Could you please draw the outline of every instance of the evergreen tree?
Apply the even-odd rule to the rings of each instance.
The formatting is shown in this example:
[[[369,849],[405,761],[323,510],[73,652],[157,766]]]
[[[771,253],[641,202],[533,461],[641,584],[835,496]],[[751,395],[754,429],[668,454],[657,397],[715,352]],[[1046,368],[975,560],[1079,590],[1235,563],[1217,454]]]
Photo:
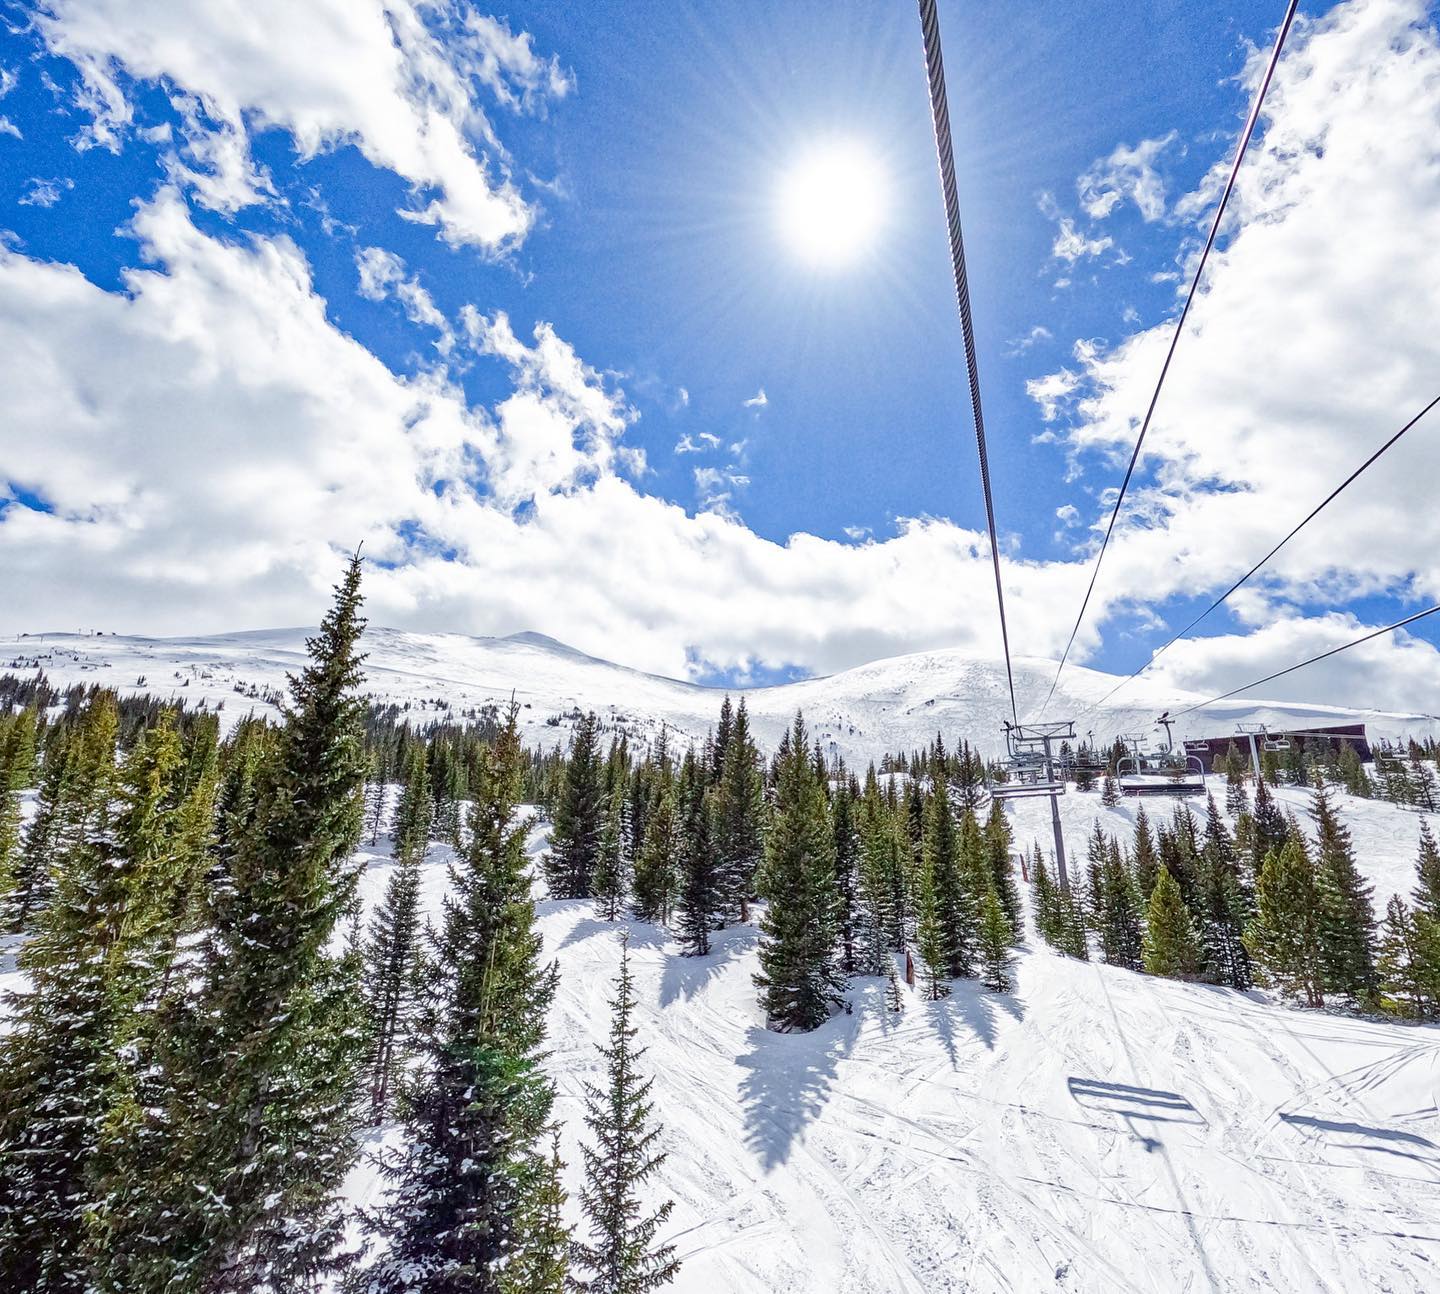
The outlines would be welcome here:
[[[20,860],[22,836],[21,792],[32,784],[35,772],[36,712],[34,708],[26,708],[13,717],[0,732],[0,912],[3,912],[6,897],[15,887]]]
[[[272,757],[260,773],[249,828],[227,846],[223,887],[209,905],[213,925],[196,972],[197,994],[175,1018],[162,1052],[169,1081],[148,1106],[139,1139],[155,1148],[154,1162],[120,1191],[105,1222],[112,1253],[126,1257],[128,1288],[200,1288],[209,1293],[304,1286],[335,1267],[343,1220],[337,1193],[356,1152],[352,1134],[365,1045],[359,986],[361,967],[356,951],[331,949],[338,924],[353,908],[357,875],[350,856],[362,835],[365,758],[362,744],[360,568],[356,555],[316,636],[308,641],[310,664],[291,681],[291,702]]]
[[[714,841],[711,797],[704,770],[692,747],[683,764],[677,792],[680,813],[679,836],[679,906],[678,933],[683,952],[688,955],[704,955],[710,952],[710,932],[718,923],[724,903],[718,856]]]
[[[363,829],[367,840],[372,847],[376,845],[383,825],[385,802],[385,786],[379,753],[372,752],[367,762],[367,777],[365,785],[365,824]]]
[[[1434,1017],[1440,1004],[1440,928],[1422,913],[1411,911],[1399,896],[1392,896],[1382,926],[1378,944],[1377,971],[1381,987],[1403,1015],[1421,1019]]]
[[[1317,835],[1316,883],[1320,902],[1320,934],[1327,991],[1345,994],[1364,1004],[1373,1000],[1379,987],[1374,962],[1375,921],[1370,899],[1374,888],[1362,880],[1355,863],[1348,829],[1339,821],[1323,787],[1314,791],[1311,812]]]
[[[0,1251],[10,1288],[45,1294],[79,1294],[89,1288],[92,1256],[87,1218],[98,1203],[94,1164],[119,1084],[118,1033],[133,997],[114,977],[128,978],[123,960],[112,961],[105,932],[114,932],[125,910],[111,906],[116,893],[106,873],[116,845],[113,827],[114,744],[118,718],[111,693],[92,697],[78,733],[77,747],[89,747],[86,775],[97,777],[103,792],[83,783],[69,787],[71,817],[62,848],[42,860],[50,901],[35,914],[31,939],[22,947],[19,962],[30,984],[5,1002],[8,1031],[0,1037]],[[77,804],[86,805],[82,820],[73,818]]]
[[[1422,819],[1420,827],[1420,839],[1417,863],[1417,884],[1412,896],[1416,909],[1429,915],[1433,920],[1440,921],[1440,852],[1427,821]]]
[[[1103,805],[1110,808],[1116,807],[1120,804],[1121,798],[1118,783],[1113,773],[1107,771],[1103,777],[1101,800]]]
[[[1112,838],[1107,847],[1101,878],[1103,897],[1100,932],[1103,958],[1107,963],[1135,970],[1141,969],[1143,932],[1138,892],[1121,856],[1117,841]]]
[[[904,1011],[904,1003],[898,975],[892,958],[887,958],[886,976],[887,980],[886,993],[886,1007],[889,1012],[897,1014]]]
[[[503,1294],[564,1294],[571,1286],[569,1275],[569,1254],[573,1240],[571,1228],[563,1221],[563,1210],[567,1195],[560,1179],[564,1166],[559,1153],[559,1131],[553,1133],[551,1154],[536,1171],[531,1192],[521,1204],[520,1229],[527,1242],[503,1272]]]
[[[591,1241],[573,1245],[574,1263],[590,1274],[573,1282],[576,1289],[597,1294],[642,1294],[670,1283],[680,1269],[673,1245],[655,1245],[655,1235],[674,1207],[670,1200],[646,1216],[637,1193],[666,1159],[656,1146],[661,1130],[652,1126],[653,1103],[649,1098],[654,1079],[642,1078],[636,1068],[646,1049],[633,1047],[638,1032],[630,1020],[635,1003],[626,942],[624,938],[613,1006],[609,1045],[599,1048],[608,1073],[606,1086],[585,1083],[586,1124],[596,1144],[582,1147],[586,1178],[580,1201],[590,1226]]]
[[[928,860],[922,863],[916,895],[916,942],[920,960],[925,996],[931,1000],[938,1000],[949,995],[945,933],[939,915],[933,865]]]
[[[973,975],[978,918],[971,887],[973,874],[984,869],[983,843],[973,813],[966,811],[958,830],[946,786],[938,785],[926,801],[924,818],[923,859],[933,893],[935,916],[941,932],[944,978],[953,979]]]
[[[1369,798],[1373,790],[1367,773],[1356,749],[1351,743],[1345,741],[1338,757],[1339,778],[1347,793],[1362,798]]]
[[[394,833],[394,865],[383,900],[372,917],[365,957],[365,988],[371,1036],[367,1066],[371,1121],[379,1122],[386,1116],[408,1048],[408,1037],[421,996],[420,918],[419,901],[421,870],[429,844],[433,808],[423,747],[414,750],[407,778],[397,809]]]
[[[992,884],[984,892],[980,906],[978,937],[978,949],[982,983],[993,992],[1010,992],[1013,986],[1011,974],[1011,947],[1015,940],[1015,932]]]
[[[1023,927],[1023,914],[1011,856],[1013,837],[1001,800],[992,799],[984,830],[985,851],[988,867],[988,880],[994,886],[997,897],[1014,936],[1018,939]]]
[[[1241,813],[1249,811],[1249,798],[1246,789],[1246,780],[1250,772],[1248,762],[1233,740],[1229,745],[1224,758],[1224,770],[1226,778],[1226,811],[1233,817],[1238,817]]]
[[[858,903],[860,839],[856,816],[856,788],[842,770],[832,798],[831,816],[837,899],[837,916],[841,971],[848,976],[856,971],[856,934],[859,918]]]
[[[1207,798],[1207,815],[1195,892],[1195,922],[1203,951],[1206,978],[1241,990],[1250,987],[1253,981],[1249,955],[1244,944],[1244,932],[1253,914],[1253,896],[1240,871],[1237,846],[1226,827],[1213,798]]]
[[[1138,808],[1134,832],[1132,863],[1137,890],[1141,903],[1147,903],[1155,885],[1160,865],[1149,821],[1143,805]]]
[[[1167,868],[1161,867],[1149,901],[1143,951],[1143,968],[1149,974],[1180,979],[1194,979],[1201,970],[1202,953],[1189,912],[1178,887]]]
[[[766,842],[766,858],[760,881],[767,908],[761,920],[760,974],[755,977],[771,1026],[784,1031],[815,1029],[840,1000],[841,979],[834,957],[838,928],[838,899],[835,891],[832,831],[824,787],[806,755],[806,729],[798,713],[779,764],[775,804]]]
[[[1283,848],[1268,853],[1256,883],[1256,914],[1246,931],[1245,943],[1259,969],[1283,992],[1301,997],[1309,1007],[1323,1006],[1324,972],[1321,941],[1321,905],[1313,864],[1303,839],[1297,831],[1290,834]]]
[[[115,777],[118,716],[111,694],[96,694],[75,730],[62,732],[48,743],[36,812],[25,834],[24,846],[14,868],[4,910],[5,924],[14,932],[24,931],[33,913],[49,900],[55,866],[92,833],[98,818],[108,815]]]
[[[677,862],[679,846],[679,833],[674,789],[667,774],[657,784],[651,806],[648,810],[644,840],[634,869],[631,911],[641,920],[663,925],[669,921],[677,887]]]
[[[603,919],[613,922],[618,918],[627,894],[627,879],[624,845],[626,830],[624,819],[626,804],[625,787],[617,786],[610,792],[600,840],[595,873],[592,878],[592,889],[599,913]]]
[[[551,897],[563,899],[587,898],[598,859],[606,802],[603,774],[604,766],[599,756],[597,716],[592,711],[582,716],[575,729],[563,784],[555,807],[550,852],[545,864]]]
[[[881,975],[890,964],[889,949],[903,949],[905,939],[903,921],[895,906],[895,890],[904,884],[902,858],[904,848],[893,815],[880,792],[872,770],[860,803],[859,820],[860,844],[858,874],[857,960],[860,974]]]
[[[1284,815],[1276,804],[1265,781],[1261,780],[1256,787],[1255,802],[1253,814],[1253,832],[1251,838],[1253,868],[1257,875],[1268,853],[1283,848],[1290,833]]]
[[[757,752],[750,734],[748,714],[743,696],[735,712],[732,727],[720,755],[720,766],[716,797],[716,841],[727,908],[742,921],[748,920],[748,903],[755,890],[755,882],[763,851],[764,781]]]
[[[403,1087],[401,1106],[407,1134],[401,1148],[380,1160],[392,1188],[388,1202],[372,1221],[384,1244],[380,1259],[365,1273],[360,1288],[383,1294],[421,1289],[439,1294],[507,1294],[509,1272],[554,1251],[553,1226],[538,1224],[534,1201],[553,1179],[553,1165],[537,1147],[549,1126],[554,1091],[539,1064],[547,1009],[555,989],[556,967],[543,967],[524,849],[529,823],[516,815],[525,761],[513,703],[505,726],[484,762],[471,813],[469,846],[452,871],[434,958],[437,983],[420,1028],[420,1066]]]

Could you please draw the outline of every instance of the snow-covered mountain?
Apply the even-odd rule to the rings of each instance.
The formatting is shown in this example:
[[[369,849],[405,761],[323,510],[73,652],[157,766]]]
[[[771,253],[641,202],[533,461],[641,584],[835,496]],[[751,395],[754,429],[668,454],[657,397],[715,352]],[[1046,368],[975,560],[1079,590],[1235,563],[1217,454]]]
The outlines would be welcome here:
[[[549,745],[566,737],[576,712],[595,709],[607,724],[648,740],[666,723],[682,741],[702,738],[716,721],[721,691],[618,666],[534,633],[488,638],[371,628],[365,635],[367,689],[375,700],[406,706],[419,721],[517,699],[528,743]],[[1001,723],[1010,716],[1002,664],[956,650],[939,650],[880,660],[827,677],[761,688],[730,690],[744,696],[761,746],[773,747],[799,708],[813,733],[829,751],[861,763],[890,751],[914,749],[940,732],[948,743],[964,738],[993,753],[1001,748]],[[168,639],[64,634],[26,635],[0,649],[0,672],[28,673],[41,668],[57,684],[100,682],[123,692],[146,691],[216,707],[230,720],[265,710],[304,660],[306,631],[298,628]],[[1136,680],[1110,701],[1100,702],[1118,680],[1109,674],[1071,666],[1046,712],[1048,718],[1077,718],[1077,732],[1107,743],[1118,733],[1151,732],[1158,712],[1180,710],[1205,698]],[[1177,724],[1176,737],[1226,734],[1240,721],[1264,722],[1276,728],[1364,721],[1374,737],[1440,731],[1436,716],[1349,710],[1320,704],[1264,703],[1236,700],[1200,709]],[[1022,720],[1037,712],[1054,677],[1055,661],[1020,656],[1014,664]]]

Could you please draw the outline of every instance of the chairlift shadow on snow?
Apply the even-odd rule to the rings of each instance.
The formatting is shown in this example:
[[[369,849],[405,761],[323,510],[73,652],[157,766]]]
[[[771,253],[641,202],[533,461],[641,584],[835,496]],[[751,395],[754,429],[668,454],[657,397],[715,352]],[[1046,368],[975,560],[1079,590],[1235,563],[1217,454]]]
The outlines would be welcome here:
[[[678,952],[666,958],[661,981],[659,1003],[663,1008],[682,998],[690,1000],[721,974],[725,967],[753,948],[758,940],[759,930],[752,925],[736,925],[710,934],[711,951],[706,955],[690,956]]]
[[[1073,1100],[1087,1110],[1113,1115],[1123,1120],[1147,1152],[1152,1152],[1161,1148],[1161,1143],[1156,1137],[1143,1134],[1134,1127],[1138,1123],[1173,1123],[1205,1128],[1209,1123],[1188,1100],[1177,1093],[1102,1080],[1072,1076],[1067,1077],[1067,1087]]]
[[[1278,1115],[1280,1121],[1294,1128],[1315,1134],[1315,1139],[1334,1149],[1360,1151],[1401,1157],[1435,1168],[1440,1167],[1440,1147],[1425,1137],[1415,1133],[1352,1122],[1283,1112]]]

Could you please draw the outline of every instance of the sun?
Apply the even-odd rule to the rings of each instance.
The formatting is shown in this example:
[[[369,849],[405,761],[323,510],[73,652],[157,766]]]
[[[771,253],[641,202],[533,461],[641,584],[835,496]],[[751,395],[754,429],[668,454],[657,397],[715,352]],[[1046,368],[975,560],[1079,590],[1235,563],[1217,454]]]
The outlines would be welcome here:
[[[799,158],[780,181],[777,197],[778,221],[783,238],[796,255],[821,267],[836,268],[853,262],[874,243],[884,222],[888,181],[882,167],[864,147],[852,141],[839,141],[826,144]]]

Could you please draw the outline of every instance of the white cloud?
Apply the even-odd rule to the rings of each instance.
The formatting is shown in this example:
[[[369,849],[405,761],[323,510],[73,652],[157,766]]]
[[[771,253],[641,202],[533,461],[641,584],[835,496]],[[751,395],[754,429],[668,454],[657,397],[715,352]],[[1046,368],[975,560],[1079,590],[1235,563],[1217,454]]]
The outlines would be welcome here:
[[[1164,654],[1149,673],[1152,679],[1209,695],[1218,695],[1357,639],[1381,625],[1366,625],[1347,613],[1304,618],[1285,615],[1247,633],[1181,641]],[[1255,689],[1253,695],[1271,701],[1306,701],[1321,697],[1329,704],[1403,712],[1420,709],[1429,714],[1434,708],[1430,699],[1440,694],[1440,653],[1429,643],[1402,630],[1375,639]]]
[[[1093,219],[1105,219],[1122,201],[1132,201],[1145,221],[1153,222],[1165,215],[1166,199],[1165,184],[1155,167],[1156,161],[1178,138],[1177,132],[1172,131],[1161,137],[1143,140],[1133,146],[1121,144],[1108,157],[1096,161],[1078,180],[1077,187],[1081,208]]]
[[[699,658],[722,668],[746,661],[831,670],[886,654],[952,644],[994,651],[989,563],[982,535],[936,520],[903,521],[895,539],[858,545],[800,534],[772,543],[739,524],[719,501],[698,513],[641,493],[626,479],[622,437],[634,414],[616,391],[545,324],[523,342],[504,314],[465,313],[465,336],[513,374],[514,390],[490,409],[472,408],[441,370],[400,378],[329,322],[302,253],[284,237],[225,242],[199,232],[174,189],[139,207],[133,224],[150,266],[125,273],[122,292],[103,291],[73,267],[0,252],[0,384],[8,394],[0,451],[10,481],[49,504],[49,512],[14,504],[0,513],[0,568],[7,572],[0,626],[10,631],[83,622],[144,633],[197,632],[314,621],[343,554],[362,541],[375,562],[367,586],[373,622],[494,634],[532,628],[634,666],[682,675]],[[1075,570],[1012,562],[1005,568],[1015,633],[1032,651],[1055,650],[1056,623],[1043,609],[1074,584]],[[732,494],[747,478],[732,465],[702,483]]]
[[[448,355],[453,348],[455,339],[447,319],[415,276],[407,274],[405,263],[399,256],[382,248],[372,246],[357,250],[356,257],[360,295],[372,301],[380,301],[392,296],[399,301],[408,319],[417,324],[434,329],[439,335],[435,345],[441,355]]]
[[[165,168],[172,182],[189,188],[200,205],[227,215],[275,196],[275,189],[268,171],[254,162],[243,125],[237,120],[210,121],[201,100],[195,95],[173,95],[171,101],[181,119],[182,148],[166,155]],[[168,130],[162,139],[172,138]]]
[[[74,181],[68,178],[60,179],[47,179],[33,176],[28,182],[28,189],[17,201],[19,205],[49,208],[57,204],[65,191],[73,189]]]
[[[1055,509],[1055,516],[1068,527],[1077,524],[1080,516],[1078,508],[1072,504],[1065,504]]]
[[[763,387],[761,387],[754,396],[742,401],[742,407],[760,410],[764,408],[769,404],[768,397]]]
[[[1115,246],[1110,236],[1088,237],[1076,231],[1074,219],[1061,218],[1058,232],[1052,247],[1052,255],[1072,265],[1078,260],[1092,258]]]
[[[473,90],[483,84],[506,109],[531,110],[568,91],[570,81],[555,62],[535,55],[528,35],[475,15],[457,0],[257,0],[244,6],[185,3],[181,0],[45,0],[34,20],[52,52],[73,61],[81,75],[80,105],[91,119],[80,143],[117,149],[135,117],[125,78],[172,85],[195,110],[182,107],[187,162],[177,158],[178,171],[217,209],[231,210],[264,197],[266,178],[249,157],[249,128],[277,127],[290,133],[303,157],[352,143],[375,165],[395,172],[411,184],[412,202],[399,213],[409,220],[434,225],[446,242],[500,254],[523,240],[536,214],[508,176],[506,155]]]
[[[1147,437],[1143,472],[1132,486],[1100,579],[1099,596],[1143,600],[1225,587],[1436,393],[1440,336],[1423,304],[1440,297],[1440,42],[1419,0],[1351,0],[1296,29],[1266,101],[1266,120],[1246,159],[1232,202],[1234,231],[1213,254]],[[1366,594],[1440,597],[1440,512],[1433,503],[1435,423],[1412,432],[1276,558],[1264,581],[1293,602],[1338,606]],[[1070,447],[1105,454],[1099,481],[1115,481],[1131,449],[1174,326],[1167,320],[1110,347],[1089,344],[1076,351],[1077,364],[1030,383],[1030,393],[1050,422],[1067,415]]]
[[[1081,381],[1080,375],[1063,368],[1056,372],[1037,379],[1031,379],[1026,382],[1026,393],[1041,406],[1042,419],[1048,423],[1056,420]]]
[[[1012,338],[1008,344],[1006,354],[1012,357],[1021,354],[1039,343],[1053,339],[1053,335],[1047,327],[1037,324],[1030,329],[1028,333],[1016,338]]]
[[[673,449],[677,455],[709,452],[719,448],[722,443],[720,437],[708,432],[702,432],[693,437],[688,433],[684,433]]]
[[[0,114],[0,135],[8,135],[18,139],[23,139],[22,131],[6,116]]]

